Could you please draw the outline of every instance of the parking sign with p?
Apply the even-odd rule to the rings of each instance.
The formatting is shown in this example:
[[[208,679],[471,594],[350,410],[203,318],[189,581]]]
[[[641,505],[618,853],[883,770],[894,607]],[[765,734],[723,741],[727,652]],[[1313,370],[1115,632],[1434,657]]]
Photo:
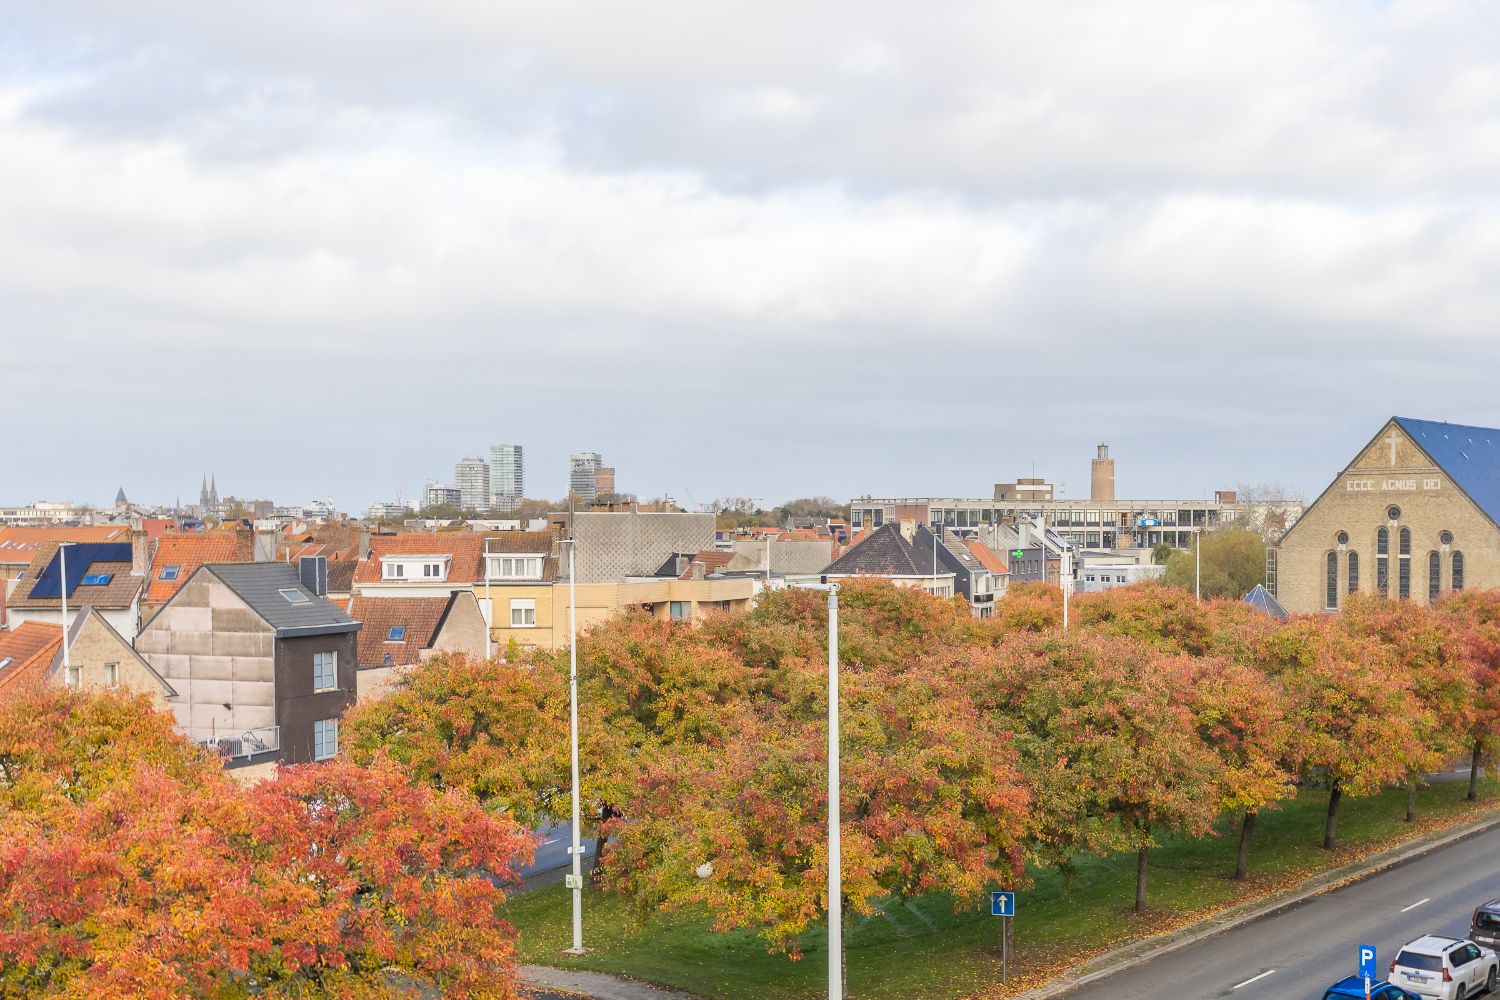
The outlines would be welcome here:
[[[1360,945],[1358,949],[1359,961],[1359,976],[1367,981],[1377,980],[1377,970],[1376,947],[1369,945]]]

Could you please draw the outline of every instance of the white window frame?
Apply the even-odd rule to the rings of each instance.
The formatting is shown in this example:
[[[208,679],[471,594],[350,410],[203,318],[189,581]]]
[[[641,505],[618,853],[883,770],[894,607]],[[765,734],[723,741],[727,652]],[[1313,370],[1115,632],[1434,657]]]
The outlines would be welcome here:
[[[104,669],[106,686],[111,689],[115,689],[119,687],[119,663],[114,662],[104,664]]]
[[[536,628],[536,600],[529,598],[510,599],[509,607],[510,611],[510,628]]]
[[[400,562],[392,561],[382,561],[382,578],[388,580],[405,578],[405,564]]]
[[[314,693],[322,693],[337,690],[337,651],[322,651],[313,653],[313,687]],[[326,680],[328,684],[323,684],[325,666],[327,670]]]
[[[672,621],[692,621],[692,601],[669,601],[669,619]],[[684,612],[679,616],[677,612],[679,606]]]
[[[338,754],[338,747],[339,722],[337,718],[314,721],[313,736],[313,760],[318,761],[327,760]]]
[[[541,580],[545,555],[524,553],[516,554],[509,553],[503,554],[491,553],[486,556],[488,560],[489,578],[497,580]]]

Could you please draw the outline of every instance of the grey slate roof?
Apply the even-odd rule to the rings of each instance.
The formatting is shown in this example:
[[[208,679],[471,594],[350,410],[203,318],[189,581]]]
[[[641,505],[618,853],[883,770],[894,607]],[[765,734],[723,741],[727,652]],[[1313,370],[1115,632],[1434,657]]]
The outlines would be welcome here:
[[[326,598],[317,597],[300,584],[297,569],[290,564],[278,562],[205,564],[202,568],[219,579],[243,600],[257,614],[275,629],[278,637],[341,633],[358,631],[362,625]],[[293,603],[281,594],[281,590],[296,591],[306,597],[308,601]]]
[[[933,561],[931,552],[912,545],[901,533],[899,523],[887,522],[823,570],[824,575],[927,576],[933,574]],[[950,571],[939,568],[939,574],[949,575]]]

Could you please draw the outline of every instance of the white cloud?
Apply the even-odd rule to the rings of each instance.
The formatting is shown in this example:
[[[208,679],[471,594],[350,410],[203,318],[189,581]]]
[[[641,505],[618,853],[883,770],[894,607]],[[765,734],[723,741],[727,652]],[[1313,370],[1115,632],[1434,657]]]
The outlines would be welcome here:
[[[936,5],[340,3],[192,9],[152,0],[135,4],[21,3],[0,66],[0,353],[17,412],[41,411],[85,373],[91,399],[54,416],[81,448],[109,412],[152,433],[160,464],[149,472],[134,453],[61,469],[25,439],[0,500],[57,492],[170,494],[214,463],[260,490],[288,495],[343,490],[354,504],[445,472],[459,455],[501,438],[528,442],[539,488],[559,492],[565,452],[597,447],[622,468],[623,486],[643,493],[978,492],[1032,460],[1064,478],[1097,436],[1112,434],[1150,492],[1198,491],[1242,479],[1288,479],[1315,490],[1373,422],[1394,411],[1494,422],[1477,375],[1500,358],[1492,331],[1500,255],[1497,16],[1481,3],[1108,2],[1020,6],[949,2]],[[1289,454],[1275,432],[1326,427],[1319,451]],[[309,418],[325,437],[305,448]]]

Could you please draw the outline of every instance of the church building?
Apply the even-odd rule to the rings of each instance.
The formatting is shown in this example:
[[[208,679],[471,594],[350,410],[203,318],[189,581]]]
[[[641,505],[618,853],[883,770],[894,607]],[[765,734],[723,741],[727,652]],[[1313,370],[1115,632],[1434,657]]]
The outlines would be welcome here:
[[[1500,587],[1500,430],[1394,416],[1286,533],[1268,559],[1268,586],[1283,606],[1294,612],[1337,611],[1350,594],[1361,592],[1426,603],[1455,590]]]

